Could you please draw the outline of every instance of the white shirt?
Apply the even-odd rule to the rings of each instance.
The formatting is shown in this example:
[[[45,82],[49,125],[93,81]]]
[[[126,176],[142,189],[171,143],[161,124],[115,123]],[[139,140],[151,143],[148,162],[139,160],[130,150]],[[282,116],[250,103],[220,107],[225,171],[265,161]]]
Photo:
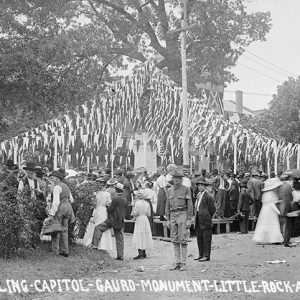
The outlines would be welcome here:
[[[191,181],[188,177],[183,177],[182,180],[182,185],[187,186],[185,187],[191,188],[191,184],[192,186]]]
[[[157,181],[156,181],[159,188],[165,188],[167,185],[166,177],[164,175],[160,175],[157,179]]]
[[[28,183],[30,188],[31,193],[31,197],[33,198],[35,194],[35,188],[34,179],[32,178],[27,177],[23,180],[21,180],[19,181],[18,190],[20,193],[24,188],[24,180],[28,179]],[[37,186],[36,190],[41,193],[38,181],[37,182]]]
[[[196,206],[197,204],[196,211],[198,212],[200,207],[201,201],[203,197],[203,195],[204,195],[206,191],[204,190],[203,192],[199,192],[197,196],[197,201]]]
[[[53,199],[52,206],[50,210],[49,215],[54,216],[55,216],[56,213],[60,204],[60,195],[62,191],[62,190],[61,186],[57,185],[55,185],[53,189]],[[69,199],[72,204],[74,201],[72,194],[70,192],[70,199]]]

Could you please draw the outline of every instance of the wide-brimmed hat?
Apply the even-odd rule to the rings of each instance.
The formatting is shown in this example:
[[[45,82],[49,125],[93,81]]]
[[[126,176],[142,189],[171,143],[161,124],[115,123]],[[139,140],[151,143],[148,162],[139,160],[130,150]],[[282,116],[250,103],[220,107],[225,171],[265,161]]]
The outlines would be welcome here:
[[[174,179],[174,177],[185,177],[185,174],[184,174],[182,169],[175,169],[172,175]]]
[[[49,174],[51,175],[49,176],[53,176],[58,178],[62,180],[64,179],[64,177],[62,173],[58,170],[55,170]]]
[[[122,183],[118,182],[117,183],[115,186],[115,188],[120,190],[124,191],[124,185]]]
[[[267,191],[272,190],[278,187],[283,183],[279,178],[275,177],[276,178],[271,178],[266,180],[264,183],[264,188],[262,190],[263,192]]]
[[[130,171],[128,171],[125,173],[125,177],[130,178],[134,178],[135,176],[134,172]]]
[[[113,185],[117,184],[117,181],[113,178],[111,178],[107,181],[107,185]]]
[[[101,182],[106,183],[107,182],[107,178],[103,176],[101,176],[97,178],[96,181],[97,182]]]
[[[195,183],[197,185],[206,185],[207,186],[212,184],[212,183],[204,179],[200,178],[199,177]]]
[[[27,162],[25,167],[23,167],[24,170],[33,171],[35,171],[36,164],[33,162]]]
[[[45,173],[42,168],[41,166],[36,166],[34,171],[36,175],[38,178],[42,178],[43,177]]]

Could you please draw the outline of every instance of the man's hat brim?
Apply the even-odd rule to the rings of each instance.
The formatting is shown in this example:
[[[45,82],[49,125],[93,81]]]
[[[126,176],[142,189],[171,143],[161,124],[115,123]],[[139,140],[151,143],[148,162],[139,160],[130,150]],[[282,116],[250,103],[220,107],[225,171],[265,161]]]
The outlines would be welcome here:
[[[206,185],[207,186],[213,184],[211,183],[206,181],[200,180],[195,183],[198,185]]]

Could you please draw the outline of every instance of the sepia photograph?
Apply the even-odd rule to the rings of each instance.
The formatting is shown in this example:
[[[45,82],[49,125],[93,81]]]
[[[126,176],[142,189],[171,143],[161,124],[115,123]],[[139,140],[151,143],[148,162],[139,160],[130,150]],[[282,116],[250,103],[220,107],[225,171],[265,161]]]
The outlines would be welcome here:
[[[279,300],[300,299],[300,35],[300,0],[1,0],[0,5],[0,300],[30,300],[209,299],[252,299]]]

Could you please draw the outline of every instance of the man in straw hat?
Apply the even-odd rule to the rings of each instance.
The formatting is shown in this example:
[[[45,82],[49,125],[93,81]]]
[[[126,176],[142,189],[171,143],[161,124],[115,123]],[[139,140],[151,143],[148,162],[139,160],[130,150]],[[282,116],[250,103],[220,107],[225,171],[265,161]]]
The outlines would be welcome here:
[[[53,189],[52,194],[53,199],[52,206],[49,212],[49,217],[48,219],[50,223],[49,227],[45,229],[44,234],[49,234],[48,231],[51,231],[51,223],[57,222],[57,223],[61,224],[63,230],[60,232],[54,232],[51,234],[52,246],[52,253],[61,255],[65,257],[69,257],[68,224],[75,221],[74,214],[71,204],[73,202],[73,198],[71,192],[69,188],[66,184],[62,182],[64,178],[64,174],[62,174],[59,170],[55,170],[50,174],[50,178],[54,185]]]
[[[199,178],[196,183],[198,190],[195,206],[195,213],[196,217],[195,221],[195,225],[199,255],[195,260],[198,260],[199,262],[208,261],[210,260],[211,249],[212,233],[212,228],[213,226],[212,221],[212,217],[214,214],[216,209],[213,203],[213,200],[210,194],[206,189],[206,187],[212,184],[204,179]]]
[[[122,195],[124,191],[124,185],[120,183],[115,184],[116,196],[112,200],[111,205],[107,208],[108,216],[106,220],[100,224],[95,227],[92,242],[87,248],[97,248],[98,244],[102,237],[103,233],[109,229],[113,228],[116,241],[117,256],[117,260],[124,260],[124,242],[123,235],[124,221],[126,212],[126,208],[127,204],[125,199]]]
[[[167,194],[167,199],[165,212],[167,221],[167,225],[170,229],[171,235],[171,240],[174,245],[175,265],[169,270],[179,270],[183,271],[186,270],[187,246],[189,232],[186,228],[191,226],[191,220],[193,216],[193,209],[192,205],[191,192],[190,188],[188,188],[182,185],[182,178],[185,176],[182,170],[176,169],[173,174],[173,178],[174,186],[170,187]]]

